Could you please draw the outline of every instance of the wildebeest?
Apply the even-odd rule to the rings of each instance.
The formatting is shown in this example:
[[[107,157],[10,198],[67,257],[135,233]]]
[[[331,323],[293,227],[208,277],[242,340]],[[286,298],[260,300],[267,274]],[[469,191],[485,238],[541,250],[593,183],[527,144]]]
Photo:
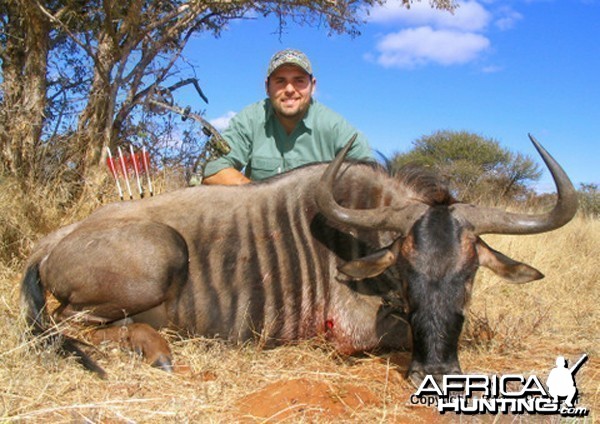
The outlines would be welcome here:
[[[96,325],[93,340],[124,337],[131,348],[144,353],[148,361],[169,371],[172,359],[168,345],[155,329],[168,327],[184,334],[216,336],[239,342],[259,336],[271,344],[322,336],[343,353],[413,347],[408,376],[416,385],[427,375],[460,374],[457,347],[477,267],[487,267],[508,281],[523,283],[544,277],[539,271],[490,248],[479,236],[486,233],[529,234],[554,230],[571,220],[577,209],[576,192],[564,171],[532,137],[532,141],[553,175],[559,196],[551,212],[539,215],[521,214],[456,202],[441,179],[415,167],[392,176],[374,165],[343,162],[350,144],[331,163],[303,167],[265,182],[235,187],[201,187],[184,189],[145,200],[112,204],[98,209],[86,219],[56,231],[40,241],[28,261],[22,285],[22,298],[28,322],[36,335],[48,328],[45,291],[55,296],[59,305],[52,315],[60,320],[83,312],[83,321]],[[62,347],[77,354],[88,367],[103,372],[80,351],[75,341],[66,337]]]

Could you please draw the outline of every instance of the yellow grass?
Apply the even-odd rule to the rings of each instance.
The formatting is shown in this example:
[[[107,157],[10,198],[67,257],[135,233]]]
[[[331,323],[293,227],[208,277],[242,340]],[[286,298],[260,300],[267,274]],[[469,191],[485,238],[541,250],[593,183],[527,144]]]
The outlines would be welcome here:
[[[440,420],[454,422],[572,422],[557,416],[441,416],[435,411],[410,405],[409,396],[415,391],[403,377],[410,354],[342,358],[321,342],[309,342],[267,350],[255,344],[232,346],[220,341],[202,339],[182,340],[171,334],[165,334],[172,342],[177,371],[170,374],[151,368],[134,355],[112,346],[101,346],[93,355],[109,374],[105,381],[84,370],[72,360],[63,358],[23,338],[24,326],[20,319],[18,293],[21,274],[21,259],[3,259],[0,264],[0,422],[198,422],[221,423],[245,420],[252,422],[429,422]],[[464,371],[468,373],[538,375],[543,382],[559,354],[573,363],[585,352],[591,359],[580,369],[576,379],[580,394],[580,405],[591,409],[591,415],[579,422],[592,422],[600,414],[600,346],[598,337],[600,325],[600,222],[577,218],[565,227],[551,233],[533,236],[487,236],[486,241],[494,248],[540,269],[546,276],[544,280],[524,285],[510,285],[486,270],[480,271],[474,289],[471,310],[459,353]],[[253,418],[243,404],[271,384],[287,381],[310,382],[324,386],[331,405],[341,405],[345,414],[332,416],[324,405],[299,397],[271,415],[271,419]],[[349,391],[354,387],[367,390],[372,396],[361,396],[360,407],[350,403]]]

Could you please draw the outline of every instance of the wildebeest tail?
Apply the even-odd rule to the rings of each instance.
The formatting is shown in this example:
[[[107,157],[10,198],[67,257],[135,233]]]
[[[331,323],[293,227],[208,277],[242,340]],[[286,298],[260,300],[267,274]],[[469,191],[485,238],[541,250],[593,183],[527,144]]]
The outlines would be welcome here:
[[[53,344],[57,344],[60,352],[66,355],[72,355],[87,369],[96,373],[103,378],[106,376],[106,372],[76,345],[80,342],[72,338],[65,336],[50,328],[49,319],[46,309],[46,304],[44,292],[39,273],[39,265],[36,263],[29,266],[26,271],[21,286],[21,300],[25,315],[26,321],[32,336],[41,338]]]

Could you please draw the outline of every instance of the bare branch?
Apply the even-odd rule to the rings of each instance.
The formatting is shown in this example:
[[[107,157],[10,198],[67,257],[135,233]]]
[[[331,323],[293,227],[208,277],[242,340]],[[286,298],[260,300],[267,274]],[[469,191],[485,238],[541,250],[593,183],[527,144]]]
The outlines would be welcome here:
[[[91,43],[82,43],[77,36],[70,31],[69,27],[60,20],[53,15],[36,0],[34,1],[39,10],[55,24],[59,26],[80,48],[82,48],[94,62],[94,64],[100,71],[100,75],[104,76],[107,70],[99,60],[97,56],[93,50],[89,47]],[[110,83],[107,80],[106,83]]]

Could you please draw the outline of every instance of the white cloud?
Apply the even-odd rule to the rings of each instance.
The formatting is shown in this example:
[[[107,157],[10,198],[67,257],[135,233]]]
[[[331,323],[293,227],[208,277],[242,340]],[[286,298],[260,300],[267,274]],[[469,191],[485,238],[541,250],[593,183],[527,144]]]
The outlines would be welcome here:
[[[370,21],[377,23],[399,24],[407,26],[431,26],[435,28],[454,29],[465,31],[480,31],[486,28],[492,18],[491,13],[486,10],[482,5],[475,1],[469,1],[461,2],[458,8],[452,13],[444,10],[435,9],[430,6],[428,1],[422,0],[411,5],[410,9],[406,9],[400,0],[388,0],[384,5],[374,7],[370,13]]]
[[[519,20],[523,19],[523,16],[519,13],[515,11],[508,7],[504,7],[499,10],[498,14],[501,15],[494,23],[496,27],[503,31],[505,31],[513,28]]]
[[[209,119],[210,125],[211,124],[220,132],[227,128],[231,119],[236,115],[236,112],[230,111],[228,111],[223,115],[214,119],[210,120]]]
[[[407,29],[384,36],[376,46],[379,53],[376,62],[385,67],[412,68],[430,63],[437,63],[445,66],[463,64],[471,61],[490,46],[490,41],[483,35],[467,32],[463,32],[452,30],[436,30],[430,27],[425,26],[416,28]]]
[[[482,54],[490,49],[491,45],[487,32],[491,25],[503,31],[513,28],[523,16],[508,6],[485,0],[470,0],[460,1],[457,9],[452,13],[432,8],[427,0],[412,3],[410,10],[404,7],[401,0],[388,0],[384,5],[375,7],[371,11],[370,22],[387,29],[388,33],[381,36],[374,51],[365,54],[365,58],[386,67],[413,68],[430,64],[437,64],[445,66],[461,65],[476,61],[481,58]],[[500,72],[501,68],[494,66],[489,66],[481,71],[487,73]]]
[[[481,72],[488,74],[497,73],[503,71],[504,69],[503,67],[496,65],[487,65],[489,66],[484,66],[481,70]]]

